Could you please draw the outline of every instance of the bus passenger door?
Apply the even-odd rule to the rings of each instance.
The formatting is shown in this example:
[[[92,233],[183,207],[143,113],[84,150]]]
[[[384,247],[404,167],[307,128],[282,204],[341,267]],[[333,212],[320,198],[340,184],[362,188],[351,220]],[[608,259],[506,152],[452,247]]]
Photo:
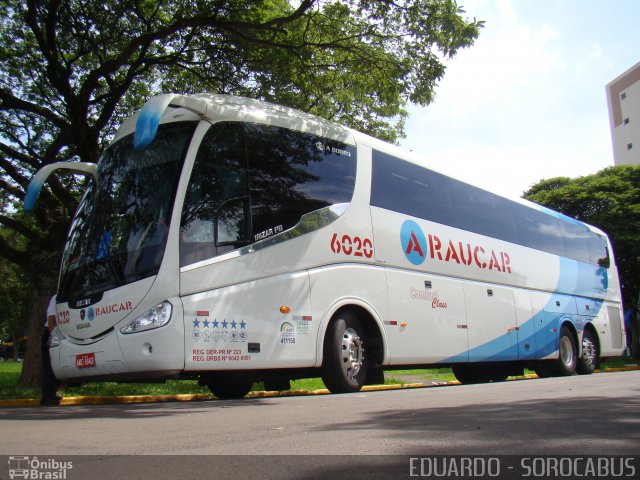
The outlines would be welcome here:
[[[392,364],[438,363],[455,357],[455,361],[467,362],[468,344],[466,324],[466,315],[462,285],[461,281],[422,273],[387,268],[387,280],[389,296],[390,320],[385,322]]]
[[[488,284],[464,281],[464,294],[468,312],[467,316],[469,343],[469,362],[513,360],[518,359],[518,338],[513,289]]]

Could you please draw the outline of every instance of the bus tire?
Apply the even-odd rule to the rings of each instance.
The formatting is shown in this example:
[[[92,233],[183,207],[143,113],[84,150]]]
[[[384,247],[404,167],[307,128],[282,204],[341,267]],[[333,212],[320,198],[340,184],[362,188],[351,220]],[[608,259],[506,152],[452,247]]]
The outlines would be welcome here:
[[[364,384],[367,376],[368,361],[363,329],[356,315],[349,311],[341,311],[328,327],[324,345],[324,359],[322,367],[322,379],[326,387],[333,393],[349,393],[359,391]]]
[[[549,369],[548,361],[541,361],[535,365],[533,369],[536,374],[539,378],[548,378],[552,376],[552,373],[550,367]]]
[[[384,384],[384,370],[380,367],[373,367],[369,362],[367,370],[367,376],[365,380],[365,385],[380,385]]]
[[[458,364],[452,366],[452,372],[458,381],[463,384],[469,384],[486,383],[491,381],[491,376],[487,369],[483,366],[471,364]]]
[[[251,381],[239,378],[223,378],[207,384],[210,391],[220,400],[235,399],[240,399],[245,397],[251,390],[253,383]]]
[[[489,377],[492,382],[503,382],[507,380],[510,375],[507,365],[499,364],[490,368],[488,373]]]
[[[577,360],[577,348],[575,339],[573,334],[567,326],[563,326],[560,331],[559,340],[559,347],[558,358],[554,361],[552,361],[552,373],[556,376],[567,376],[576,374]]]
[[[590,374],[594,372],[598,365],[598,358],[599,356],[597,343],[594,335],[590,330],[585,329],[583,334],[582,347],[582,355],[577,359],[576,372],[581,375]]]

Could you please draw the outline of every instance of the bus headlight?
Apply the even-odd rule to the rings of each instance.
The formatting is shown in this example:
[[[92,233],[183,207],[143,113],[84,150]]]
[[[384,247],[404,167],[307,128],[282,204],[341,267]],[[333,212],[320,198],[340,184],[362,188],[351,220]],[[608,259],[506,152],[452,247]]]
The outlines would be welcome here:
[[[172,306],[168,301],[165,301],[156,306],[119,329],[122,334],[127,334],[136,333],[141,331],[145,331],[161,327],[167,324],[171,318]]]
[[[55,347],[59,346],[60,342],[64,339],[66,338],[62,332],[61,332],[60,328],[56,326],[51,333],[50,337],[49,346],[51,347]]]

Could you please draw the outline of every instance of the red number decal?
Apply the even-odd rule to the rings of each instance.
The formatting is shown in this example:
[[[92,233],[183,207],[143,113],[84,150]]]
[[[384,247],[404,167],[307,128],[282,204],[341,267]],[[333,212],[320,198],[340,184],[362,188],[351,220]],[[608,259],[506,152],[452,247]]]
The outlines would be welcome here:
[[[354,256],[358,257],[362,257],[363,256],[362,247],[363,243],[361,239],[359,237],[355,237],[354,240],[355,245],[356,243],[356,249],[354,255]]]
[[[338,254],[342,251],[341,250],[340,244],[337,240],[337,235],[335,232],[334,234],[331,241],[331,249],[333,253]]]
[[[350,236],[345,234],[342,238],[342,246],[343,250],[346,255],[351,255],[353,250],[352,245],[352,241],[350,237]]]
[[[334,233],[331,240],[330,245],[331,250],[334,254],[338,254],[342,253],[346,255],[352,255],[356,257],[361,257],[372,258],[374,252],[372,240],[368,238],[361,239],[360,237],[356,236],[352,238],[349,234],[345,234],[339,237],[337,233]]]
[[[366,238],[363,243],[363,251],[366,258],[372,258],[373,254],[373,245],[370,239]]]

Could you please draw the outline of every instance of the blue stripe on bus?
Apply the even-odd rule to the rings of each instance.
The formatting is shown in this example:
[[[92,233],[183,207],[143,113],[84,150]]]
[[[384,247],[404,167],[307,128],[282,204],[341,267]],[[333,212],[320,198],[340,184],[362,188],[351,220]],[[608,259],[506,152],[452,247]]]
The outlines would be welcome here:
[[[486,343],[446,359],[441,363],[451,363],[466,362],[470,359],[475,362],[484,361],[519,360],[518,354],[519,346],[528,343],[535,346],[532,352],[528,352],[522,359],[540,359],[555,352],[558,348],[559,325],[561,320],[568,319],[575,324],[577,320],[571,314],[559,312],[552,312],[556,299],[552,294],[546,305],[528,320],[519,326],[517,343],[513,344],[513,332],[506,333]],[[560,273],[556,293],[574,297],[578,296],[604,298],[608,287],[608,280],[607,269],[560,257]],[[603,300],[595,300],[594,317],[598,315],[603,304]],[[527,334],[521,337],[521,332],[532,332]],[[575,295],[570,295],[565,292],[575,292]]]

